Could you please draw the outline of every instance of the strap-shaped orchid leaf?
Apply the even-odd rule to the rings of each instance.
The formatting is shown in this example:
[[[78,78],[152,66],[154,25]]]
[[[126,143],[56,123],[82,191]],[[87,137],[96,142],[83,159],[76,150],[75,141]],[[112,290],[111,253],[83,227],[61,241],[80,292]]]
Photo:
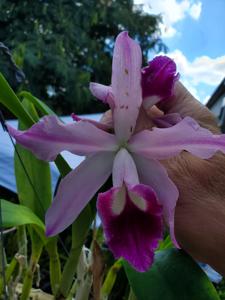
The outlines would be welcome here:
[[[15,153],[15,171],[17,187],[18,195],[20,203],[28,207],[39,217],[44,220],[45,213],[48,207],[50,206],[52,198],[51,187],[51,177],[49,163],[42,161],[38,159],[29,151],[25,149],[19,145],[17,145],[17,150]],[[32,117],[34,119],[38,119],[38,116],[34,106],[26,100],[21,103],[26,109]],[[24,129],[28,127],[19,121],[19,127]]]
[[[27,111],[25,109],[20,101],[8,84],[4,77],[0,73],[0,102],[12,112],[21,122],[29,128],[34,122]],[[90,207],[88,206],[85,211],[81,213],[80,217],[80,221],[75,221],[73,227],[73,231],[77,234],[73,234],[73,244],[70,255],[69,259],[69,263],[75,259],[76,263],[79,257],[82,246],[85,239],[86,233],[94,217],[94,213],[89,216],[89,213],[87,217],[86,211],[90,211]],[[28,97],[28,93],[23,93],[19,95],[33,103],[35,107],[39,110],[44,114],[50,114],[51,112],[48,107],[35,97]],[[70,166],[68,164],[61,155],[58,155],[55,162],[60,172],[63,177],[67,175],[71,170]],[[67,283],[68,288],[64,288],[63,282],[68,281],[68,272],[65,272],[64,281],[62,280],[61,288],[60,289],[62,294],[64,294],[64,290],[68,291],[72,281],[69,280],[69,284]],[[76,228],[84,228],[84,232],[80,232]],[[74,265],[74,272],[72,272],[71,279],[73,279],[73,275],[76,269]],[[76,250],[74,254],[74,247]],[[78,231],[78,237],[77,235]]]
[[[35,97],[30,93],[26,91],[21,91],[18,96],[23,98],[25,101],[25,99],[29,101],[34,105],[37,110],[41,112],[42,115],[56,115],[54,111],[49,108],[44,102]],[[58,155],[55,161],[55,162],[62,177],[66,176],[71,170],[70,166],[68,164],[65,160],[61,155]]]
[[[0,102],[22,122],[28,127],[32,126],[35,122],[34,121],[30,115],[23,106],[19,99],[14,92],[2,74],[0,72]],[[64,176],[71,170],[69,166],[66,161],[65,161],[61,155],[58,155],[58,156],[55,162],[62,176]]]
[[[207,276],[195,262],[192,258],[182,251],[174,249],[166,249],[168,250],[157,251],[155,254],[155,260],[149,271],[144,273],[139,273],[133,269],[131,267],[128,263],[124,261],[124,265],[127,276],[131,286],[138,300],[156,300],[160,299],[167,300],[209,300],[219,300],[219,297],[213,285],[209,280]]]
[[[0,103],[1,103],[7,108],[20,120],[29,127],[33,124],[34,124],[34,120],[32,118],[27,112],[22,105],[20,101],[1,73],[0,74]]]
[[[31,209],[25,206],[20,204],[16,204],[6,200],[2,199],[0,199],[1,203],[2,215],[2,223],[4,228],[8,228],[11,227],[24,225],[31,224],[37,225],[40,229],[44,230],[46,228],[45,227],[42,221],[33,213]]]
[[[34,96],[30,93],[26,91],[21,91],[18,95],[18,96],[28,100],[32,103],[33,103],[36,108],[44,115],[56,115],[54,111],[49,108],[45,103]]]
[[[3,228],[17,227],[19,226],[28,225],[36,232],[40,239],[39,240],[39,244],[46,244],[51,239],[47,239],[45,235],[45,226],[41,219],[29,208],[25,206],[20,204],[16,204],[6,200],[2,199],[0,199],[1,204],[2,222]]]

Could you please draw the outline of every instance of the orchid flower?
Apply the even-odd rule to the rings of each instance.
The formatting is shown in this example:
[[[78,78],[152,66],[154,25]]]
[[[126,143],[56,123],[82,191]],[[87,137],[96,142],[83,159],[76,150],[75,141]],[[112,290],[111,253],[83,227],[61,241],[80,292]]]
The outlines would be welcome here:
[[[123,257],[138,271],[146,271],[152,264],[155,250],[162,236],[163,228],[163,219],[168,224],[173,243],[178,247],[174,233],[174,212],[179,193],[175,185],[169,178],[165,169],[158,160],[166,159],[178,155],[181,151],[185,150],[198,157],[206,159],[210,157],[218,150],[225,152],[225,135],[214,135],[208,130],[200,127],[196,121],[189,117],[177,118],[175,123],[166,128],[154,128],[150,130],[135,131],[137,119],[142,105],[150,107],[160,101],[168,101],[173,91],[174,84],[178,77],[175,63],[167,57],[163,56],[156,57],[146,68],[141,69],[142,61],[142,55],[139,45],[128,36],[127,32],[122,32],[116,39],[113,57],[112,70],[112,81],[110,86],[93,83],[89,84],[92,94],[104,102],[108,103],[112,111],[114,129],[114,133],[107,132],[102,124],[76,118],[77,123],[63,124],[56,116],[46,116],[36,124],[26,131],[20,131],[8,126],[9,131],[16,141],[32,151],[40,159],[51,161],[62,151],[67,150],[77,155],[86,156],[85,160],[61,181],[57,194],[51,206],[46,213],[46,233],[48,237],[58,234],[72,223],[112,173],[113,187],[109,190],[98,195],[97,206],[98,212],[102,221],[107,244],[116,258]]]

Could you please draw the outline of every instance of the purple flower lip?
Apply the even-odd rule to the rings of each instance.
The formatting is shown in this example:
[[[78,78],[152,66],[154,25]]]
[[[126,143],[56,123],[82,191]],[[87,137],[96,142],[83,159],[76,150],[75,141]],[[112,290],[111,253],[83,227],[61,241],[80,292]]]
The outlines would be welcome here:
[[[124,257],[134,268],[140,272],[145,272],[153,262],[154,252],[158,245],[158,241],[162,238],[162,232],[163,228],[162,219],[162,208],[157,201],[155,192],[150,187],[139,184],[130,189],[125,190],[125,203],[122,211],[117,215],[112,211],[113,201],[116,201],[115,198],[120,197],[121,188],[113,188],[106,192],[99,195],[97,205],[100,216],[102,220],[107,243],[114,254],[116,258]],[[133,197],[145,204],[145,209],[141,209],[140,206],[135,205]]]

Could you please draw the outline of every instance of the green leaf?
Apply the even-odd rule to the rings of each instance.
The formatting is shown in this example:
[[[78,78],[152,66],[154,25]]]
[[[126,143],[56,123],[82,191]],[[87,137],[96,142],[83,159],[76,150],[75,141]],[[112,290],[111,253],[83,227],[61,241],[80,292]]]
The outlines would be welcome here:
[[[34,121],[24,108],[21,103],[20,101],[5,79],[3,75],[0,72],[0,103],[1,103],[11,111],[16,117],[24,122],[27,126],[31,126],[34,122]]]
[[[6,80],[2,74],[0,72],[0,103],[1,103],[13,113],[24,125],[28,127],[32,126],[35,122],[30,115],[23,106],[22,104],[14,92],[11,88]],[[65,176],[71,169],[68,164],[63,158],[61,155],[58,155],[55,162],[62,176]],[[42,107],[44,108],[45,106],[46,111],[51,111],[50,109],[46,109],[46,105]]]
[[[51,288],[54,295],[55,297],[56,295],[60,284],[61,278],[61,264],[59,255],[58,250],[57,244],[58,240],[55,236],[54,238],[49,239],[48,243],[46,245],[46,249],[48,253],[49,257],[50,277]]]
[[[24,91],[23,91],[19,93],[19,96],[31,102],[35,107],[37,109],[41,112],[42,115],[56,115],[47,105],[37,98],[32,95],[31,93]],[[55,162],[62,177],[66,176],[71,170],[70,166],[68,164],[61,155],[58,155],[55,161]]]
[[[20,204],[18,205],[3,199],[0,199],[1,202],[2,218],[3,227],[7,228],[10,227],[31,224],[37,225],[39,227],[43,230],[45,230],[45,227],[42,221],[27,207]]]
[[[181,250],[173,249],[167,249],[169,250],[157,251],[156,253],[154,262],[149,271],[144,273],[139,273],[131,268],[129,264],[124,261],[124,265],[127,276],[131,286],[138,300],[182,300],[219,300],[219,297],[214,287],[207,277],[207,276],[195,262],[192,258]]]
[[[51,185],[51,177],[49,163],[42,161],[38,159],[29,151],[25,149],[21,146],[17,144],[17,152],[15,152],[15,171],[17,187],[18,195],[20,203],[28,207],[38,216],[43,220],[47,209],[50,206],[52,198]],[[38,119],[38,116],[33,104],[24,99],[23,104],[34,120]],[[20,129],[26,129],[26,126],[20,122],[19,124]]]
[[[165,250],[171,248],[173,248],[174,247],[169,234],[168,234],[165,239],[159,242],[159,245],[157,250]]]
[[[54,111],[49,108],[46,104],[37,98],[35,97],[30,93],[26,91],[21,91],[18,96],[28,100],[32,103],[33,103],[36,108],[43,114],[41,115],[56,115]]]
[[[72,245],[70,251],[69,256],[64,267],[60,287],[60,292],[64,297],[68,296],[76,271],[79,258],[81,253],[82,247],[84,245],[87,234],[91,224],[93,221],[95,214],[92,209],[90,204],[88,204],[85,208],[80,214],[79,216],[72,225]]]
[[[119,272],[122,266],[122,260],[120,259],[116,261],[115,262],[110,268],[107,273],[103,284],[101,288],[101,295],[102,299],[108,299],[109,295],[110,297],[110,293],[111,293],[116,280],[118,272]]]

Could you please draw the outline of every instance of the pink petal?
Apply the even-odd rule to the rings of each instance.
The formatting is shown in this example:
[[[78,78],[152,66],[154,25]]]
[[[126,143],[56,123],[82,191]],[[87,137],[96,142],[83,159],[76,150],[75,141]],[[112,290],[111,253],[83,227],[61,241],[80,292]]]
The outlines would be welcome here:
[[[129,185],[132,186],[139,183],[139,181],[136,167],[134,162],[131,156],[125,148],[122,148],[117,154],[114,160],[113,169],[113,186],[116,187],[121,187],[124,183],[124,182]]]
[[[10,133],[16,140],[19,143],[30,150],[40,159],[49,161],[54,160],[61,151],[66,150],[78,155],[86,155],[102,151],[113,151],[117,148],[115,136],[97,128],[97,127],[88,122],[81,121],[77,123],[63,124],[56,116],[45,116],[42,120],[35,124],[29,129],[25,131],[20,131],[8,126],[8,129]]]
[[[138,44],[133,40],[129,37],[127,32],[122,32],[116,39],[113,57],[112,74],[112,90],[114,97],[115,107],[113,116],[114,118],[114,122],[115,132],[119,140],[128,140],[134,130],[137,118],[142,101],[141,78],[141,67],[142,57],[141,50]]]
[[[89,86],[89,88],[93,96],[94,96],[98,99],[102,101],[104,103],[108,103],[112,110],[114,107],[114,99],[111,86],[108,86],[96,83],[95,82],[91,82]]]
[[[53,236],[64,230],[67,227],[74,221],[86,205],[111,174],[113,161],[114,158],[112,154],[103,152],[91,156],[86,159],[74,170],[67,175],[61,182],[56,196],[51,206],[46,213],[46,236]]]
[[[176,240],[174,230],[174,215],[175,211],[176,203],[178,199],[179,193],[174,183],[170,179],[164,167],[158,162],[154,160],[147,159],[137,155],[133,156],[137,169],[140,180],[143,184],[151,186],[155,192],[157,196],[159,202],[163,208],[163,214],[168,225],[170,229],[171,238],[175,246],[179,248],[179,246]]]
[[[133,136],[129,144],[129,149],[130,151],[143,156],[147,158],[158,159],[165,159],[174,156],[178,155],[181,151],[185,150],[200,158],[207,159],[214,155],[219,150],[225,153],[225,135],[214,135],[208,130],[199,126],[199,124],[193,119],[189,117],[185,117],[184,119],[175,125],[169,128],[155,128],[151,131],[149,130],[145,130]]]
[[[142,93],[144,100],[143,104],[147,109],[160,101],[170,98],[172,95],[175,82],[179,79],[179,75],[176,72],[176,65],[173,60],[166,56],[157,56],[151,61],[150,61],[148,66],[142,69]]]
[[[104,124],[100,122],[90,119],[86,118],[82,118],[78,116],[74,113],[72,113],[71,116],[72,118],[75,122],[84,121],[91,123],[91,124],[100,129],[106,131],[108,131],[112,129],[112,126],[107,125],[109,124]]]
[[[123,257],[139,272],[146,272],[153,262],[154,250],[157,248],[158,242],[162,237],[162,208],[157,202],[155,193],[150,187],[143,185],[137,185],[128,191],[127,192],[125,187],[121,188],[113,188],[106,192],[99,194],[98,199],[97,206],[100,217],[102,221],[107,243],[116,258]],[[125,189],[123,209],[119,213],[115,213],[114,205],[113,201],[118,201],[117,197],[121,198],[121,189]],[[139,200],[141,204],[137,204]]]
[[[177,124],[178,123],[183,119],[179,113],[168,113],[170,114],[166,114],[160,117],[154,118],[153,121],[155,125],[160,128],[167,128]]]

